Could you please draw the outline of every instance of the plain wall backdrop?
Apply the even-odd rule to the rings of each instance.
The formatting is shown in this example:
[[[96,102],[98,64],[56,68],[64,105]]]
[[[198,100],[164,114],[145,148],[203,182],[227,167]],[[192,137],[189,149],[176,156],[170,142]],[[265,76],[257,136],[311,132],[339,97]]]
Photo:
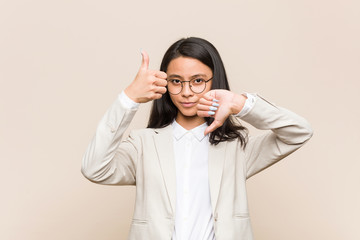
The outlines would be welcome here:
[[[134,207],[135,187],[105,186],[93,184],[84,178],[80,171],[82,157],[102,116],[117,96],[135,77],[141,61],[140,49],[146,50],[150,57],[150,68],[158,69],[163,54],[173,42],[183,37],[195,36],[207,39],[216,46],[222,56],[233,92],[257,92],[276,104],[287,108],[305,117],[314,127],[314,136],[303,148],[248,181],[249,206],[255,238],[259,240],[360,240],[359,216],[360,212],[360,136],[360,17],[358,0],[280,0],[166,1],[64,0],[60,1],[38,0],[29,1],[23,0],[8,1],[0,0],[0,152],[1,156],[0,239],[7,240],[111,240],[126,239]],[[130,128],[141,128],[146,126],[151,103],[141,105]]]

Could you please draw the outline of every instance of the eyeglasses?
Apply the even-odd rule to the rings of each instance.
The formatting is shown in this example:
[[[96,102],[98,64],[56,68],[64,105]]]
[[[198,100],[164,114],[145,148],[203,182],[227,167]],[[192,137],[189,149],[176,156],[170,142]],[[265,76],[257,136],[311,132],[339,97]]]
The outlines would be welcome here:
[[[213,77],[209,78],[211,79],[205,80],[201,78],[197,78],[189,81],[181,81],[177,79],[171,79],[167,80],[168,82],[167,87],[170,94],[176,95],[180,93],[182,93],[181,92],[183,88],[183,83],[188,82],[189,82],[189,86],[192,92],[196,93],[197,94],[202,93],[206,88],[206,83],[213,79]]]

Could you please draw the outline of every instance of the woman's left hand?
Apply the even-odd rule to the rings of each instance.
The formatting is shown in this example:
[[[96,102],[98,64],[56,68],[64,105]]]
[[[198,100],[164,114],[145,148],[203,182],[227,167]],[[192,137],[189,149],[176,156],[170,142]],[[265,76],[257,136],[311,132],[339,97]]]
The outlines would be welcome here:
[[[221,127],[227,118],[232,114],[236,114],[240,112],[244,105],[247,98],[243,95],[238,95],[232,92],[227,90],[218,89],[216,90],[212,90],[204,94],[202,98],[199,100],[199,104],[197,106],[198,112],[197,110],[197,115],[201,117],[213,117],[214,119],[213,123],[205,129],[205,135],[212,132],[219,127]]]

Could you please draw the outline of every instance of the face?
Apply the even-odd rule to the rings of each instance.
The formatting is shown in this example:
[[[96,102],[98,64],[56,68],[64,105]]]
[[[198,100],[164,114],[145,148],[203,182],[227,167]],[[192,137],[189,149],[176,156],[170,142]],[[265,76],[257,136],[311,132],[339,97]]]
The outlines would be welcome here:
[[[200,79],[207,80],[213,77],[212,71],[209,67],[198,60],[193,58],[181,56],[172,60],[169,64],[167,70],[168,80],[172,79],[176,79],[182,81],[189,81],[195,79]],[[183,88],[181,92],[176,95],[170,94],[171,99],[174,104],[178,109],[177,122],[182,121],[193,120],[195,119],[204,121],[204,119],[197,116],[197,110],[196,106],[200,98],[207,92],[211,89],[212,80],[208,82],[207,81],[205,90],[201,93],[196,94],[190,89],[189,82],[183,83]]]

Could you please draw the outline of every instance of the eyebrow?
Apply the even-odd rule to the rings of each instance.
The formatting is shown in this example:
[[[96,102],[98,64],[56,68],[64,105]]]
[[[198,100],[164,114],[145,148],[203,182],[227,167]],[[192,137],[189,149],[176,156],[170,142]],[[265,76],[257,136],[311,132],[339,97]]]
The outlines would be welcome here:
[[[172,74],[167,77],[169,78],[178,78],[183,79],[183,77],[179,75],[175,74]],[[206,74],[196,74],[190,77],[191,78],[202,77],[206,77]]]

